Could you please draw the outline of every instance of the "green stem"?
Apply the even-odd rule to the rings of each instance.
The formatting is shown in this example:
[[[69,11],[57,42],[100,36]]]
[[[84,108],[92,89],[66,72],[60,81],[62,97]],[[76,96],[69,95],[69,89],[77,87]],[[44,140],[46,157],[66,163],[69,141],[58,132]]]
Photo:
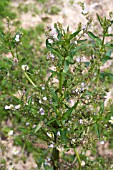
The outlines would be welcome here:
[[[78,162],[79,166],[79,170],[81,170],[81,161],[78,153],[75,147],[74,150],[74,151],[76,155]]]
[[[59,76],[59,92],[61,96],[62,93],[62,71]]]
[[[13,57],[14,59],[15,57],[14,53],[11,47],[9,47],[9,49]]]
[[[37,87],[31,79],[25,71],[24,74],[31,84],[35,87]]]
[[[58,170],[59,168],[59,151],[55,146],[53,149],[52,156],[53,168],[54,170]]]

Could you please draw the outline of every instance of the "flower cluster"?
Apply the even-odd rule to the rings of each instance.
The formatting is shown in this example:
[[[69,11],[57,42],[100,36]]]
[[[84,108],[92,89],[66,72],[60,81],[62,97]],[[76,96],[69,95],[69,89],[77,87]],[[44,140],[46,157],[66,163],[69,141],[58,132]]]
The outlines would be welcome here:
[[[21,105],[19,104],[20,105],[15,105],[15,106],[12,104],[8,105],[6,105],[5,108],[5,110],[16,110],[20,109]]]

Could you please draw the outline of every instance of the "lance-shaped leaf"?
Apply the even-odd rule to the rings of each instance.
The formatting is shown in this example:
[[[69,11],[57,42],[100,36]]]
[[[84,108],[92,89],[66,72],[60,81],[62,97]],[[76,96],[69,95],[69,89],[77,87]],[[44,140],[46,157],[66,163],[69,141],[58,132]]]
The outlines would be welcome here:
[[[61,54],[55,49],[54,49],[50,43],[48,42],[48,38],[46,41],[46,46],[52,53],[53,54],[59,58],[61,60],[63,60],[63,58]]]
[[[67,135],[66,137],[67,131],[65,128],[60,130],[61,138],[61,142],[66,145],[67,141]]]
[[[89,31],[88,30],[88,35],[91,39],[95,41],[99,44],[103,43],[102,42],[102,40],[91,32]]]
[[[101,17],[97,14],[96,13],[97,17],[97,18],[101,26],[103,26]]]
[[[43,121],[40,121],[36,128],[35,133],[41,129],[44,123]]]
[[[69,39],[71,40],[73,38],[77,36],[75,35],[78,35],[81,30],[77,30],[77,31],[72,34],[71,34]]]
[[[113,51],[109,50],[108,51],[102,59],[103,60],[101,60],[103,64],[106,63],[107,60],[113,60],[113,58],[111,58],[111,54],[112,52]]]
[[[69,62],[66,60],[65,59],[64,66],[63,72],[66,73],[68,72],[69,68]]]
[[[96,121],[95,126],[95,130],[98,137],[100,140],[100,128],[98,124],[97,123]]]
[[[92,44],[82,44],[78,46],[77,47],[72,49],[71,51],[70,49],[70,56],[73,57],[77,52],[85,47],[87,48],[88,47],[92,47]]]
[[[77,106],[79,101],[78,101],[74,104],[75,105],[70,108],[63,114],[62,119],[62,120],[67,119],[69,118],[71,114],[74,109],[76,110]]]

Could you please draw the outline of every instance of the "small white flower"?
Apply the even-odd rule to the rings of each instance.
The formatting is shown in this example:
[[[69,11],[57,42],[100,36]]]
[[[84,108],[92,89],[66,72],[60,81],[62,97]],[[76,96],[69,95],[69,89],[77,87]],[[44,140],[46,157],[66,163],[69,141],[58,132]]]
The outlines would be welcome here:
[[[10,165],[9,167],[8,165],[8,170],[14,170],[14,165]]]
[[[108,34],[111,34],[112,30],[112,27],[109,27],[108,30]]]
[[[21,107],[20,103],[18,106],[17,104],[14,108],[17,110]]]
[[[32,127],[33,128],[37,127],[36,126],[35,123]]]
[[[76,62],[80,62],[82,60],[80,58],[76,58]]]
[[[9,110],[14,108],[14,105],[12,104],[8,105],[10,106],[6,105],[5,108],[7,110]]]
[[[15,37],[15,41],[18,42],[20,41],[20,35],[18,33]]]
[[[81,166],[85,166],[85,161],[81,161]]]
[[[50,59],[51,57],[53,61],[55,57],[53,54],[52,54],[50,54]]]
[[[42,86],[42,90],[45,90],[45,88],[46,87]]]
[[[40,99],[39,101],[40,105],[42,102]]]
[[[47,99],[47,97],[43,97],[43,100],[46,101]]]
[[[49,145],[49,148],[54,148],[54,144],[53,143]]]
[[[89,10],[88,12],[88,9],[84,8],[86,9],[82,10],[82,14],[84,15],[88,14]]]
[[[53,134],[49,132],[47,132],[47,134],[51,139],[53,136]]]
[[[86,30],[86,26],[82,26],[82,30]]]
[[[80,124],[83,124],[83,120],[81,118],[79,121]]]
[[[82,81],[81,86],[84,87],[85,85],[84,81],[83,83]]]
[[[113,124],[113,116],[111,116],[111,120],[108,121],[112,124]]]
[[[26,122],[26,126],[27,126],[31,123],[28,122]]]
[[[56,67],[54,66],[53,66],[49,68],[53,71],[56,71]]]
[[[39,110],[41,115],[44,115],[45,113],[43,108],[39,108],[41,109]]]
[[[57,136],[60,136],[60,131],[58,131],[57,134]]]
[[[18,150],[14,147],[12,150],[12,154],[15,155],[19,154],[19,150]]]
[[[73,140],[72,138],[71,143],[74,144],[76,140],[74,138]]]
[[[57,36],[58,34],[55,28],[53,27],[55,26],[51,26],[51,30],[50,34],[52,35],[54,39],[58,40]]]
[[[7,104],[5,107],[5,110],[8,110],[9,108],[9,106]]]
[[[11,103],[9,106],[9,109],[13,109],[14,107],[13,103],[12,105]]]
[[[100,141],[100,144],[103,145],[105,144],[105,141]]]
[[[48,41],[51,45],[53,42],[53,40],[52,39],[48,39]]]
[[[22,70],[25,71],[29,70],[29,69],[28,65],[22,65]]]
[[[10,130],[8,133],[8,136],[12,136],[14,132],[12,131],[14,130]]]

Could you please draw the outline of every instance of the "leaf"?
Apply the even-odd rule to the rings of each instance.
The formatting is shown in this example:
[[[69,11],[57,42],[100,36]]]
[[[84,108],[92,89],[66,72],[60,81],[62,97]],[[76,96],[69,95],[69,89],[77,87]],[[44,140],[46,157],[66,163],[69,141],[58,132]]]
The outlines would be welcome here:
[[[78,101],[74,104],[75,105],[70,108],[63,114],[62,119],[62,120],[66,119],[66,121],[71,114],[74,109],[76,109],[77,106],[79,101]]]
[[[75,35],[78,35],[81,30],[77,30],[77,31],[72,34],[71,34],[69,39],[71,40],[73,38],[77,36]]]
[[[109,21],[112,23],[110,24],[113,24],[113,20]]]
[[[61,142],[65,144],[66,146],[67,140],[67,135],[66,137],[67,131],[65,128],[60,130],[61,138]]]
[[[99,113],[101,117],[102,115],[102,114],[104,111],[104,102],[102,102],[100,108]]]
[[[46,46],[52,53],[53,54],[57,56],[60,60],[63,60],[63,58],[61,54],[55,49],[54,49],[50,43],[48,42],[48,38],[46,41]]]
[[[106,56],[110,57],[112,52],[111,50],[108,50],[106,54]]]
[[[107,60],[113,60],[113,58],[111,58],[112,51],[110,50],[109,49],[103,58],[102,57],[102,61],[103,65]]]
[[[98,124],[97,123],[96,121],[95,126],[96,133],[99,139],[100,139],[100,129]]]
[[[4,58],[4,59],[8,64],[12,65],[13,62],[11,62],[13,61],[7,58]]]
[[[50,93],[51,93],[54,100],[57,101],[58,101],[58,97],[56,92],[55,94],[55,90],[51,88],[50,89]]]
[[[113,49],[113,44],[107,44],[109,43],[106,44],[104,45],[110,49]]]
[[[44,123],[43,121],[40,121],[36,128],[35,133],[40,130],[40,127],[41,129]]]
[[[108,72],[103,72],[101,73],[100,74],[100,79],[105,79],[106,77],[111,81],[113,81],[113,74]]]
[[[90,64],[90,62],[84,62],[84,63],[87,68]]]
[[[113,36],[113,34],[106,34],[104,35],[108,37],[109,36]]]
[[[60,40],[61,40],[62,36],[63,36],[59,29],[58,28],[56,23],[55,22],[54,27],[56,30],[58,34],[57,38]]]
[[[3,38],[4,38],[4,33],[0,31],[0,37]]]
[[[69,68],[69,62],[65,60],[64,65],[64,67],[63,72],[66,73],[68,72]]]
[[[88,31],[88,34],[91,39],[95,41],[99,44],[103,43],[102,42],[101,39],[93,34],[92,32]]]
[[[101,26],[103,26],[101,17],[97,14],[96,13],[97,17],[97,18]]]
[[[73,56],[81,49],[84,47],[91,47],[93,45],[89,44],[83,44],[78,46],[74,49],[70,50],[70,55]]]
[[[28,105],[31,105],[32,103],[32,97],[33,96],[29,97],[28,101]]]

